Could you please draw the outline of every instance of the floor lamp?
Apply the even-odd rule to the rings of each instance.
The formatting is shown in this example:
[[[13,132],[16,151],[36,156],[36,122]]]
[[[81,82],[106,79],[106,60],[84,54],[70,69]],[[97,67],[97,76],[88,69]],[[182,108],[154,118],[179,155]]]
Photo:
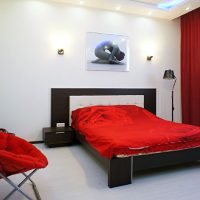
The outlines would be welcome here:
[[[163,79],[174,80],[173,86],[172,89],[172,96],[171,94],[172,102],[172,123],[174,120],[173,114],[174,112],[174,89],[176,82],[177,79],[175,75],[174,76],[174,71],[170,69],[169,70],[165,70],[164,74]]]

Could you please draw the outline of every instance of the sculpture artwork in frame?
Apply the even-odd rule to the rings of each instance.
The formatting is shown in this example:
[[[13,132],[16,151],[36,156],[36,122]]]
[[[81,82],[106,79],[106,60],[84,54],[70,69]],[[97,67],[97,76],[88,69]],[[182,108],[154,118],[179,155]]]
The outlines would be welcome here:
[[[87,45],[86,54],[87,66],[87,70],[108,71],[129,71],[129,54],[128,41],[128,37],[126,36],[110,34],[97,33],[89,32],[87,35],[86,41]]]

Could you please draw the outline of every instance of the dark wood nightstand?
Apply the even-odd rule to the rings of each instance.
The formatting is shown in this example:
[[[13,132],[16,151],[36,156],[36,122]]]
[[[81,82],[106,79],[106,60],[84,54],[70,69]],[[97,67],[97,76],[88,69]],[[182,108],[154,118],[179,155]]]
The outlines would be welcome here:
[[[54,147],[70,145],[74,143],[74,138],[75,138],[74,134],[74,130],[70,127],[69,126],[67,127],[53,127],[43,128],[43,138],[45,145],[47,145],[49,147]]]

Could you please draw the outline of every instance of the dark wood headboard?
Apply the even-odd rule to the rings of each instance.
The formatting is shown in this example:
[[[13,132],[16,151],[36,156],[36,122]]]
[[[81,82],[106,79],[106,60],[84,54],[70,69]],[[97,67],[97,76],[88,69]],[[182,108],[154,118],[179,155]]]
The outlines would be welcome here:
[[[51,127],[55,127],[57,122],[58,123],[65,123],[67,126],[69,123],[69,97],[71,96],[96,95],[94,96],[101,95],[144,95],[144,108],[145,108],[156,115],[156,89],[149,89],[147,88],[143,89],[119,88],[121,89],[113,88],[52,88],[51,91]]]

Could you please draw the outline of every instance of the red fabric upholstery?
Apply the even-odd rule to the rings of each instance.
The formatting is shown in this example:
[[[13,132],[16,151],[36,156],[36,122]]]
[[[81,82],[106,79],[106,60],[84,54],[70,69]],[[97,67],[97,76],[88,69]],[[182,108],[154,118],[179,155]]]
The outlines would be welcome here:
[[[0,172],[6,176],[12,175],[15,174],[20,173],[34,169],[44,168],[48,165],[48,161],[46,157],[42,154],[40,150],[38,150],[35,146],[23,139],[13,135],[2,132],[0,132]]]

